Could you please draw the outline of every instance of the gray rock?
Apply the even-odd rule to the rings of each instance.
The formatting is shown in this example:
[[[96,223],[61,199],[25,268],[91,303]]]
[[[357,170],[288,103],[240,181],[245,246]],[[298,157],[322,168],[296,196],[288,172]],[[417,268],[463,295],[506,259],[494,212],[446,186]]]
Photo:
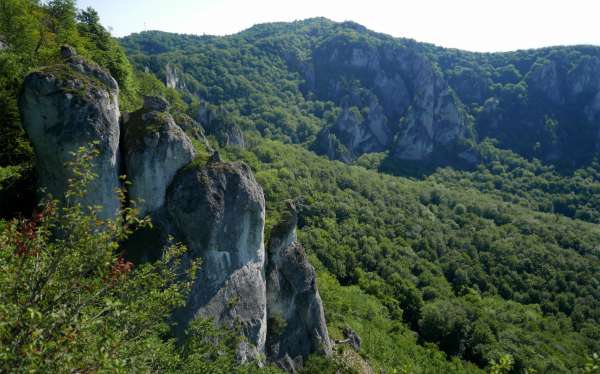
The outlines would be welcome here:
[[[355,351],[360,351],[362,340],[358,334],[355,331],[348,327],[345,327],[343,331],[344,337],[346,338],[346,342],[352,346]]]
[[[200,123],[196,121],[186,114],[178,112],[173,115],[173,117],[176,123],[190,138],[196,140],[202,144],[207,150],[212,150],[206,138],[205,132],[203,127]]]
[[[25,79],[19,103],[24,127],[33,144],[37,162],[38,186],[59,199],[63,196],[68,186],[68,179],[72,177],[71,170],[64,165],[72,159],[72,153],[81,147],[88,146],[93,142],[98,142],[99,155],[93,162],[92,171],[98,175],[88,188],[87,193],[81,202],[85,205],[96,205],[102,207],[101,218],[114,218],[119,210],[119,200],[115,191],[120,185],[118,177],[118,147],[120,131],[119,122],[118,85],[110,75],[93,63],[89,63],[80,57],[74,56],[66,60],[65,64],[51,66],[30,74]]]
[[[145,215],[154,211],[163,205],[167,188],[173,179],[178,170],[194,159],[195,155],[194,148],[190,140],[181,128],[176,125],[170,114],[156,111],[146,112],[144,109],[129,115],[129,120],[123,125],[122,150],[125,169],[129,179],[132,183],[129,189],[129,197],[136,202],[140,215]]]
[[[540,93],[547,99],[556,105],[563,104],[565,100],[561,88],[560,76],[558,70],[557,64],[551,60],[542,59],[536,63],[526,78],[528,85],[531,89]]]
[[[62,47],[61,45],[60,51],[61,57],[64,59],[69,59],[74,57],[77,56],[77,53],[74,47],[67,45],[63,45]]]
[[[325,128],[319,135],[316,146],[318,152],[326,154],[331,158],[350,163],[364,153],[381,152],[386,150],[393,138],[393,134],[387,123],[387,118],[376,96],[371,94],[366,98],[348,98],[333,127]],[[359,106],[365,108],[364,115],[358,108]],[[344,146],[340,149],[336,139]],[[335,139],[329,135],[334,133]]]
[[[378,103],[376,98],[372,97],[368,112],[364,117],[361,114],[357,109],[353,110],[347,107],[343,108],[341,113],[335,125],[335,132],[345,145],[355,158],[363,153],[380,152],[385,150],[392,138],[392,135],[387,125],[387,119]]]
[[[228,146],[233,145],[245,148],[245,139],[242,131],[239,126],[229,120],[226,110],[221,107],[210,106],[203,102],[202,102],[199,107],[196,119],[200,122],[208,134],[215,136],[220,146]]]
[[[317,81],[315,90],[326,99],[334,101],[343,109],[335,124],[322,131],[315,144],[315,151],[336,156],[340,161],[346,158],[353,160],[365,153],[390,151],[390,155],[397,159],[418,161],[432,159],[436,151],[450,148],[461,143],[461,139],[469,136],[467,115],[460,100],[451,89],[438,68],[426,55],[411,48],[384,46],[350,45],[329,47],[326,42],[313,56]],[[359,108],[363,117],[350,113],[348,109],[353,106]],[[337,70],[342,73],[330,73]],[[340,144],[346,148],[347,154]]]
[[[266,286],[264,276],[265,253],[264,242],[265,203],[262,189],[248,166],[242,163],[211,162],[205,166],[190,165],[179,172],[168,189],[166,206],[170,219],[180,238],[189,247],[191,257],[202,259],[202,264],[187,304],[177,316],[178,321],[184,326],[195,317],[213,318],[216,323],[230,327],[239,326],[250,344],[244,344],[238,353],[242,359],[256,358],[263,353],[266,337]]]
[[[303,367],[304,361],[302,356],[297,356],[294,360],[287,354],[280,359],[276,361],[277,366],[286,372],[291,374],[295,374],[300,371]]]
[[[596,57],[587,57],[582,59],[580,63],[576,67],[569,71],[566,78],[567,82],[568,95],[575,98],[580,95],[588,95],[592,96],[600,91],[600,81],[598,78],[600,75],[600,58]]]
[[[576,67],[569,72],[566,79],[568,96],[571,102],[576,102],[583,97],[586,102],[583,110],[589,122],[596,122],[600,120],[600,81],[598,78],[600,75],[600,58],[596,57],[589,57],[583,59]]]
[[[224,123],[216,130],[215,134],[221,146],[228,146],[233,145],[245,148],[245,139],[242,131],[237,125],[229,123]]]
[[[164,112],[168,110],[169,108],[169,103],[164,98],[155,96],[145,96],[144,99],[143,109],[147,111],[153,111]]]
[[[327,355],[332,354],[332,349],[325,320],[322,302],[317,288],[315,271],[308,261],[304,248],[297,242],[296,232],[297,214],[294,206],[290,203],[286,214],[280,223],[272,230],[268,250],[267,285],[268,322],[267,339],[267,354],[270,359],[276,362],[289,357],[299,357],[307,358],[312,352]]]
[[[414,60],[410,69],[413,73],[413,84],[415,91],[412,99],[412,103],[405,116],[405,121],[401,127],[393,152],[395,157],[404,160],[413,160],[417,161],[426,159],[440,146],[450,146],[466,136],[467,123],[465,114],[461,107],[462,105],[442,77],[425,58],[419,58]]]
[[[167,87],[182,90],[187,90],[186,84],[181,78],[181,74],[178,68],[168,63],[167,63],[165,67],[165,84]]]

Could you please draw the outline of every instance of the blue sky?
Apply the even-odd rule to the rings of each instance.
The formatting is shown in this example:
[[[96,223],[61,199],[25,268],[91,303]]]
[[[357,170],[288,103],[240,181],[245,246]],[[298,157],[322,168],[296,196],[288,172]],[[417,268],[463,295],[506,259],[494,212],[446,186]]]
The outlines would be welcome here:
[[[501,51],[557,45],[588,44],[600,45],[600,1],[594,0],[410,0],[175,0],[77,0],[80,8],[91,6],[98,11],[105,26],[112,28],[114,36],[122,36],[145,30],[158,30],[182,33],[223,35],[235,33],[258,23],[277,21],[290,21],[318,16],[322,16],[338,21],[353,20],[376,31],[444,46],[477,51]]]

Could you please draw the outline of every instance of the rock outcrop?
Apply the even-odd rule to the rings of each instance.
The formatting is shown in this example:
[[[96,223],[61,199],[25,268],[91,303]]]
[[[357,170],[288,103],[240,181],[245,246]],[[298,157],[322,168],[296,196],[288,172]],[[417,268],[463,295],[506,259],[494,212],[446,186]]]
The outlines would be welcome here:
[[[120,203],[114,190],[119,186],[119,172],[124,171],[132,183],[127,194],[137,202],[141,215],[152,215],[155,226],[147,232],[137,232],[122,248],[140,261],[150,261],[159,257],[161,248],[170,236],[189,247],[186,260],[201,259],[201,264],[185,306],[174,314],[181,332],[194,318],[209,318],[219,325],[238,330],[246,339],[239,344],[237,354],[241,362],[262,358],[266,354],[291,371],[295,370],[310,353],[332,353],[324,317],[323,306],[316,287],[315,272],[308,262],[302,248],[296,241],[295,227],[297,219],[295,212],[274,231],[270,244],[271,258],[268,272],[270,289],[267,299],[266,258],[264,241],[265,201],[262,189],[247,164],[223,162],[216,151],[206,160],[205,154],[196,157],[191,141],[169,112],[169,103],[160,97],[145,97],[143,109],[123,116],[122,133],[119,128],[118,85],[108,73],[80,58],[72,48],[65,47],[61,50],[65,63],[30,74],[26,79],[20,104],[25,126],[35,148],[40,185],[58,197],[63,196],[71,175],[66,162],[72,159],[71,152],[95,142],[99,150],[99,157],[93,160],[93,171],[98,175],[82,204],[104,206],[103,217],[113,217],[119,213]],[[188,117],[190,130],[203,128]],[[266,348],[268,330],[270,343]],[[268,326],[268,312],[272,323]]]
[[[171,115],[167,112],[168,104],[164,99],[155,97],[145,97],[143,109],[129,115],[123,126],[122,148],[126,174],[132,183],[129,192],[129,198],[136,202],[140,215],[145,215],[154,211],[162,206],[167,188],[180,168],[186,165],[194,159],[195,154],[193,146],[190,140],[181,128],[176,124]]]
[[[582,60],[573,70],[569,71],[566,79],[567,83],[567,92],[572,101],[580,100],[586,103],[583,110],[589,122],[596,122],[600,120],[600,57],[590,57]],[[600,149],[600,141],[596,144]]]
[[[264,275],[265,252],[263,239],[265,216],[265,203],[262,189],[255,179],[249,167],[242,163],[225,163],[215,160],[204,166],[190,165],[178,173],[168,190],[166,206],[172,224],[190,250],[193,257],[201,257],[203,262],[187,304],[177,318],[184,324],[195,317],[212,318],[218,323],[230,327],[239,324],[249,343],[239,351],[242,361],[256,357],[264,351],[267,327],[266,320],[266,287]]]
[[[336,344],[348,344],[357,352],[359,352],[361,348],[362,342],[362,340],[360,336],[353,330],[349,327],[347,327],[343,329],[343,334],[345,338],[344,340],[340,340],[336,341]]]
[[[383,152],[388,148],[393,138],[393,134],[387,123],[387,118],[384,114],[383,109],[374,95],[370,95],[367,106],[361,111],[358,106],[362,106],[360,101],[351,101],[346,103],[333,126],[325,129],[320,133],[315,145],[316,150],[327,155],[331,158],[350,163],[364,153]]]
[[[103,208],[99,215],[104,218],[114,218],[119,210],[119,200],[115,190],[120,186],[118,177],[119,129],[118,85],[110,75],[95,64],[87,61],[77,55],[73,48],[65,46],[61,51],[65,63],[44,68],[27,76],[19,100],[19,104],[24,127],[35,149],[38,180],[38,186],[55,197],[61,198],[68,187],[68,181],[72,176],[71,171],[65,167],[65,163],[72,160],[72,152],[97,141],[98,156],[93,162],[92,171],[97,174],[97,179],[93,180],[82,202],[86,205],[96,205]]]
[[[181,74],[180,70],[176,67],[170,64],[166,64],[165,69],[165,85],[170,88],[183,90],[187,90],[186,84],[181,78]]]
[[[389,151],[396,160],[429,161],[435,153],[455,146],[463,139],[470,137],[466,112],[462,104],[444,79],[442,74],[426,56],[406,48],[378,48],[372,45],[350,42],[346,45],[334,40],[335,46],[330,46],[326,43],[314,53],[312,59],[316,76],[315,90],[322,99],[331,100],[342,106],[342,111],[335,124],[323,130],[316,142],[316,150],[324,154],[345,156],[342,161],[353,160],[364,153]],[[327,147],[339,147],[329,134],[332,134],[349,151],[344,153]],[[347,106],[356,106],[353,111]]]
[[[408,111],[399,133],[397,142],[394,146],[394,155],[398,158],[404,160],[424,160],[436,150],[453,147],[460,139],[464,139],[467,134],[466,116],[461,110],[448,86],[441,80],[434,78],[431,80],[418,86],[422,91],[416,97],[412,107]]]
[[[227,113],[222,107],[210,106],[203,102],[202,101],[196,117],[197,121],[201,124],[209,135],[213,135],[217,140],[220,146],[226,146],[233,145],[245,148],[245,139],[242,131],[239,126],[232,122],[229,118]]]
[[[192,139],[196,140],[202,144],[210,153],[212,150],[206,138],[205,132],[203,127],[200,123],[196,121],[186,114],[182,113],[175,113],[174,117],[176,124]]]
[[[317,288],[315,271],[308,261],[304,248],[298,243],[296,233],[297,213],[293,204],[289,201],[288,208],[282,221],[272,230],[268,248],[267,283],[268,324],[266,353],[268,357],[287,370],[294,372],[311,353],[317,353],[328,355],[332,354],[332,349],[325,320],[322,302]]]

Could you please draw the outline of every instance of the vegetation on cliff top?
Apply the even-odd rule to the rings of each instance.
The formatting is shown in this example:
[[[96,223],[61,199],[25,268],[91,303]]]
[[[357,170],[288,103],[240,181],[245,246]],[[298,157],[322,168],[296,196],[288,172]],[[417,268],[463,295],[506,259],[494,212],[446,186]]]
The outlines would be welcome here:
[[[246,131],[248,149],[229,147],[219,150],[227,160],[243,160],[252,167],[267,196],[269,227],[279,220],[284,200],[295,199],[300,211],[299,238],[318,265],[320,286],[333,337],[347,325],[360,333],[365,343],[361,353],[374,367],[409,373],[505,371],[550,373],[592,371],[591,354],[600,351],[600,284],[598,169],[589,146],[590,134],[565,132],[574,150],[583,137],[585,145],[574,159],[578,170],[554,168],[537,159],[553,151],[559,122],[564,127],[569,122],[529,91],[526,76],[546,60],[577,65],[598,54],[596,48],[576,47],[493,55],[469,54],[379,35],[352,23],[337,24],[324,19],[260,25],[228,38],[184,36],[155,32],[138,34],[122,41],[138,71],[133,69],[119,43],[100,26],[97,14],[90,9],[77,13],[73,0],[5,0],[0,7],[0,37],[9,47],[0,51],[0,188],[2,218],[30,210],[24,192],[33,188],[32,151],[21,127],[15,100],[23,77],[31,70],[59,62],[58,46],[65,43],[75,46],[79,53],[109,70],[121,87],[121,107],[130,112],[141,106],[141,95],[146,93],[168,97],[172,108],[196,118],[203,106],[215,116],[214,126],[237,126]],[[201,321],[192,330],[187,344],[178,347],[168,334],[168,312],[181,301],[185,291],[161,261],[132,268],[114,253],[120,233],[96,231],[97,222],[77,207],[53,208],[30,220],[0,220],[0,242],[2,298],[0,335],[2,362],[8,372],[14,365],[38,371],[53,371],[60,362],[71,362],[74,369],[233,372],[255,369],[236,367],[231,334]],[[321,41],[343,46],[371,46],[394,42],[432,58],[478,122],[480,133],[498,140],[480,143],[481,163],[475,170],[438,169],[422,181],[377,173],[388,154],[365,155],[353,166],[326,160],[302,148],[314,141],[319,131],[335,122],[341,105],[319,92],[308,92],[302,63]],[[504,101],[497,115],[511,120],[496,133],[483,109],[490,97]],[[63,271],[51,273],[49,288],[29,287],[39,279],[63,253],[70,253]],[[167,63],[179,69],[182,80],[178,90],[165,87]],[[312,359],[306,370],[333,371],[340,369],[339,362]],[[521,139],[523,121],[535,119],[536,132]],[[80,300],[55,301],[76,295],[95,297],[80,309]],[[61,241],[49,227],[57,225],[70,241]],[[202,165],[209,157],[203,145],[203,153],[193,166]],[[118,283],[107,287],[106,280],[117,272]],[[14,339],[16,330],[24,338]]]

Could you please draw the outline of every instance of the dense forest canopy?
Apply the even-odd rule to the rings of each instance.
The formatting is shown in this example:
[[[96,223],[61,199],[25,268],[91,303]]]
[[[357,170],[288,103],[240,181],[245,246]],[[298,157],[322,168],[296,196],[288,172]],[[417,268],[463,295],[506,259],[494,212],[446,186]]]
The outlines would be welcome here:
[[[28,294],[27,279],[14,274],[36,276],[33,257],[13,257],[23,239],[31,248],[54,248],[42,264],[50,266],[62,249],[73,251],[50,295],[60,297],[60,287],[91,295],[100,290],[107,275],[132,272],[117,249],[129,232],[116,231],[113,236],[97,231],[96,222],[77,209],[47,210],[32,220],[14,219],[19,213],[29,216],[35,203],[34,154],[21,124],[16,102],[23,79],[30,71],[62,62],[58,52],[62,44],[74,45],[78,53],[109,71],[119,84],[121,112],[135,112],[147,94],[165,96],[179,125],[191,117],[203,125],[211,146],[227,161],[244,160],[254,171],[267,199],[267,234],[283,213],[283,202],[292,198],[299,208],[299,236],[316,267],[331,337],[341,339],[343,329],[351,326],[364,340],[358,358],[341,352],[331,360],[315,357],[305,365],[305,372],[354,372],[344,360],[365,361],[374,369],[403,373],[570,373],[598,371],[593,354],[600,351],[600,167],[596,159],[600,148],[597,96],[600,81],[600,48],[580,45],[490,55],[443,48],[379,34],[352,22],[336,23],[325,19],[258,25],[229,37],[179,35],[152,31],[116,40],[102,26],[94,9],[77,10],[75,0],[4,0],[0,4],[0,368],[10,371],[13,364],[31,370],[59,371],[56,360],[66,358],[76,367],[127,372],[247,372],[277,370],[252,366],[236,367],[234,331],[216,330],[202,320],[189,331],[189,340],[178,344],[168,329],[168,316],[187,293],[165,262],[135,265],[131,276],[120,279],[104,299],[94,299],[80,319],[55,329],[78,300],[22,304]],[[398,159],[399,139],[419,116],[413,96],[427,81],[463,127],[456,142],[420,161]],[[385,123],[390,139],[387,143],[352,148],[353,140],[338,129],[352,117],[359,131],[374,122]],[[62,242],[49,227],[74,227],[79,235]],[[16,348],[15,331],[43,331]],[[81,270],[94,248],[100,248],[94,273]],[[476,161],[464,164],[457,155],[468,150]],[[193,143],[201,157],[208,157],[206,144]],[[79,154],[83,176],[88,154]],[[320,139],[329,138],[332,149],[324,149]],[[171,248],[174,257],[185,251],[180,247]],[[72,281],[77,276],[90,282],[87,285]],[[108,328],[93,321],[100,315]],[[140,341],[131,331],[143,331]]]
[[[474,122],[476,139],[492,138],[498,141],[498,147],[511,150],[528,159],[537,158],[566,172],[590,164],[598,154],[598,86],[595,78],[599,68],[600,48],[589,46],[558,47],[505,53],[474,53],[437,47],[407,39],[398,39],[370,31],[353,22],[337,23],[324,19],[311,19],[304,21],[258,25],[238,34],[226,37],[194,36],[152,32],[136,34],[123,39],[123,44],[135,65],[151,70],[166,81],[167,72],[179,72],[176,86],[191,95],[225,108],[240,125],[257,129],[263,136],[298,143],[314,141],[319,130],[333,124],[343,106],[356,106],[365,116],[370,97],[374,95],[382,106],[390,127],[402,126],[403,117],[408,115],[396,97],[402,96],[403,92],[385,89],[381,79],[392,80],[398,74],[409,94],[418,88],[410,86],[416,81],[404,75],[420,73],[402,68],[401,63],[387,55],[395,53],[414,60],[413,64],[429,64],[449,86]],[[365,59],[365,66],[348,62],[354,59]]]

